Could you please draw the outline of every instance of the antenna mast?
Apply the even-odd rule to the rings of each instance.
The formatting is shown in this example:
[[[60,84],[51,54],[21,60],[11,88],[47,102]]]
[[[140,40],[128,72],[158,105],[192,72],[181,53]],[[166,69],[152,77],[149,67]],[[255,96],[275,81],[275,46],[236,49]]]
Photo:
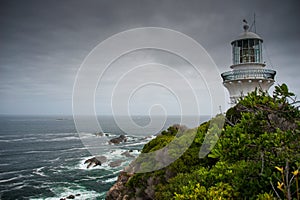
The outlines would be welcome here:
[[[254,11],[254,19],[253,23],[254,27],[254,31],[256,34],[256,16]]]
[[[256,33],[256,16],[254,11],[253,21],[250,27],[251,32],[252,31],[252,27],[254,27],[254,33]]]

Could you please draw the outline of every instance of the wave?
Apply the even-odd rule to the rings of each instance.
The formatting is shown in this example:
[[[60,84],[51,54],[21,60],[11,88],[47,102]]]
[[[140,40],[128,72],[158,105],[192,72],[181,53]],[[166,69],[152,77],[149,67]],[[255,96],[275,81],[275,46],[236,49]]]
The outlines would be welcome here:
[[[34,141],[35,142],[56,142],[65,141],[76,140],[80,140],[80,138],[75,136],[67,136],[65,137],[49,138],[39,138]]]
[[[143,145],[147,143],[149,141],[144,141],[142,142],[135,143],[125,144],[123,145],[124,147],[135,146]]]
[[[43,160],[51,163],[53,163],[60,160],[60,157],[56,157],[58,158]]]
[[[0,163],[0,167],[3,166],[9,166],[11,164],[5,163]],[[0,172],[0,174],[1,174],[1,173]]]
[[[50,153],[54,151],[53,149],[53,151],[47,150],[31,150],[33,151],[27,151],[22,153],[25,154],[31,154],[44,153]]]
[[[68,149],[59,149],[55,151],[58,151],[64,152],[67,151],[71,151],[82,150],[86,150],[86,147],[82,146],[84,147],[72,147]]]
[[[34,176],[31,174],[26,175],[18,174],[20,175],[11,178],[5,179],[0,180],[0,183],[6,183],[21,179],[28,178]]]
[[[39,167],[41,168],[37,168],[33,170],[33,174],[35,174],[43,177],[47,177],[47,175],[45,175],[45,174],[42,170],[46,167]]]
[[[0,139],[0,142],[4,142],[9,143],[14,142],[18,142],[23,141],[21,142],[27,141],[31,141],[32,140],[33,141],[37,139],[36,137],[30,137],[28,138],[24,138],[10,139]]]
[[[72,136],[57,137],[60,135],[54,135],[56,136],[55,138],[45,137],[43,134],[42,137],[25,137],[12,139],[6,138],[8,139],[0,139],[0,142],[6,143],[21,142],[55,142],[62,141],[77,140],[81,140],[81,138],[77,136],[72,135]]]
[[[81,187],[78,187],[77,185],[77,189],[73,189],[65,187],[58,187],[50,188],[50,189],[55,195],[55,197],[39,197],[41,198],[34,197],[29,199],[34,200],[38,200],[42,199],[47,200],[56,200],[62,198],[66,198],[70,195],[74,195],[74,196],[78,195],[79,196],[74,199],[96,199],[104,195],[98,193],[98,192],[91,190],[87,190]]]
[[[16,174],[20,174],[22,172],[27,172],[30,170],[17,170],[19,171],[14,171],[0,172],[0,176],[3,175]],[[1,179],[0,181],[1,183]]]
[[[25,181],[21,182],[9,185],[11,188],[8,190],[12,191],[15,190],[19,190],[23,188],[28,186],[28,184],[26,184],[23,182]]]
[[[89,156],[81,158],[78,163],[74,166],[69,166],[68,169],[71,170],[79,169],[84,170],[93,170],[102,169],[110,171],[115,171],[119,169],[121,169],[128,165],[134,158],[135,157],[141,153],[137,150],[133,150],[129,153],[134,157],[126,157],[125,155],[121,155],[124,153],[129,151],[127,150],[121,149],[117,148],[119,149],[115,149],[104,152],[100,155],[95,155],[98,156],[102,156],[106,157],[107,161],[98,166],[87,168],[87,164],[84,164],[85,161],[94,157],[96,156]],[[113,167],[110,166],[110,163],[114,161],[121,161],[121,163],[119,166]]]
[[[117,178],[119,177],[115,177],[108,179],[104,181],[101,182],[108,183],[109,183],[117,181]]]
[[[11,177],[13,178],[5,179],[0,180],[0,184],[1,183],[11,182],[11,181],[19,179],[21,177]]]

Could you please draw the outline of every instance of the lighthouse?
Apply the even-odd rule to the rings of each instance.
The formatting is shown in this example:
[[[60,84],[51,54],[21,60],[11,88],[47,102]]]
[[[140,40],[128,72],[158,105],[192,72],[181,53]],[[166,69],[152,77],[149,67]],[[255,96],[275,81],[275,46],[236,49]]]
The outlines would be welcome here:
[[[265,69],[266,65],[263,61],[262,46],[263,40],[260,36],[253,32],[249,31],[249,26],[245,20],[243,20],[244,24],[243,28],[244,30],[236,39],[231,42],[232,48],[232,62],[233,64],[229,67],[233,70],[222,73],[221,75],[223,79],[223,84],[227,89],[229,91],[231,104],[236,104],[240,97],[244,96],[256,89],[266,91],[273,85],[276,71],[269,69]]]

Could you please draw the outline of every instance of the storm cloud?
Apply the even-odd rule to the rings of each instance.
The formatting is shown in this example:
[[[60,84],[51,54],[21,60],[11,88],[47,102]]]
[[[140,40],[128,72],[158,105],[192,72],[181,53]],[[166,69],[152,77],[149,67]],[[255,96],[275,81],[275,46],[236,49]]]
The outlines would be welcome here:
[[[0,6],[0,114],[72,114],[72,92],[76,74],[84,59],[95,46],[112,35],[129,29],[141,27],[163,27],[181,32],[191,37],[201,44],[211,56],[221,72],[228,70],[231,63],[231,48],[230,43],[242,30],[242,20],[246,19],[252,23],[254,12],[256,16],[256,31],[264,40],[264,59],[268,67],[277,71],[276,84],[287,83],[292,91],[299,96],[300,92],[299,84],[300,42],[299,38],[300,32],[299,23],[300,15],[298,9],[300,5],[298,0],[284,1],[261,0],[249,1],[228,1],[214,0],[210,1],[194,0],[164,0],[158,1],[136,0],[117,1],[91,0],[84,1],[74,0],[51,0],[47,1],[31,0],[24,1],[10,0],[1,0]],[[104,108],[108,104],[96,105],[101,110],[105,110],[104,114],[111,114]]]

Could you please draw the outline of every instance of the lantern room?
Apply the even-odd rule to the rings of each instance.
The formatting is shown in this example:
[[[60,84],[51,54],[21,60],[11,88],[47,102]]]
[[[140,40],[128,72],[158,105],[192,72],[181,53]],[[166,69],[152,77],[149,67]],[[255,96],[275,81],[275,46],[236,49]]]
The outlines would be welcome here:
[[[236,65],[248,63],[262,63],[262,45],[263,41],[260,36],[259,36],[255,33],[248,31],[249,27],[246,23],[243,28],[244,28],[244,32],[235,40],[231,42],[232,48],[233,64],[233,68],[235,64]]]

